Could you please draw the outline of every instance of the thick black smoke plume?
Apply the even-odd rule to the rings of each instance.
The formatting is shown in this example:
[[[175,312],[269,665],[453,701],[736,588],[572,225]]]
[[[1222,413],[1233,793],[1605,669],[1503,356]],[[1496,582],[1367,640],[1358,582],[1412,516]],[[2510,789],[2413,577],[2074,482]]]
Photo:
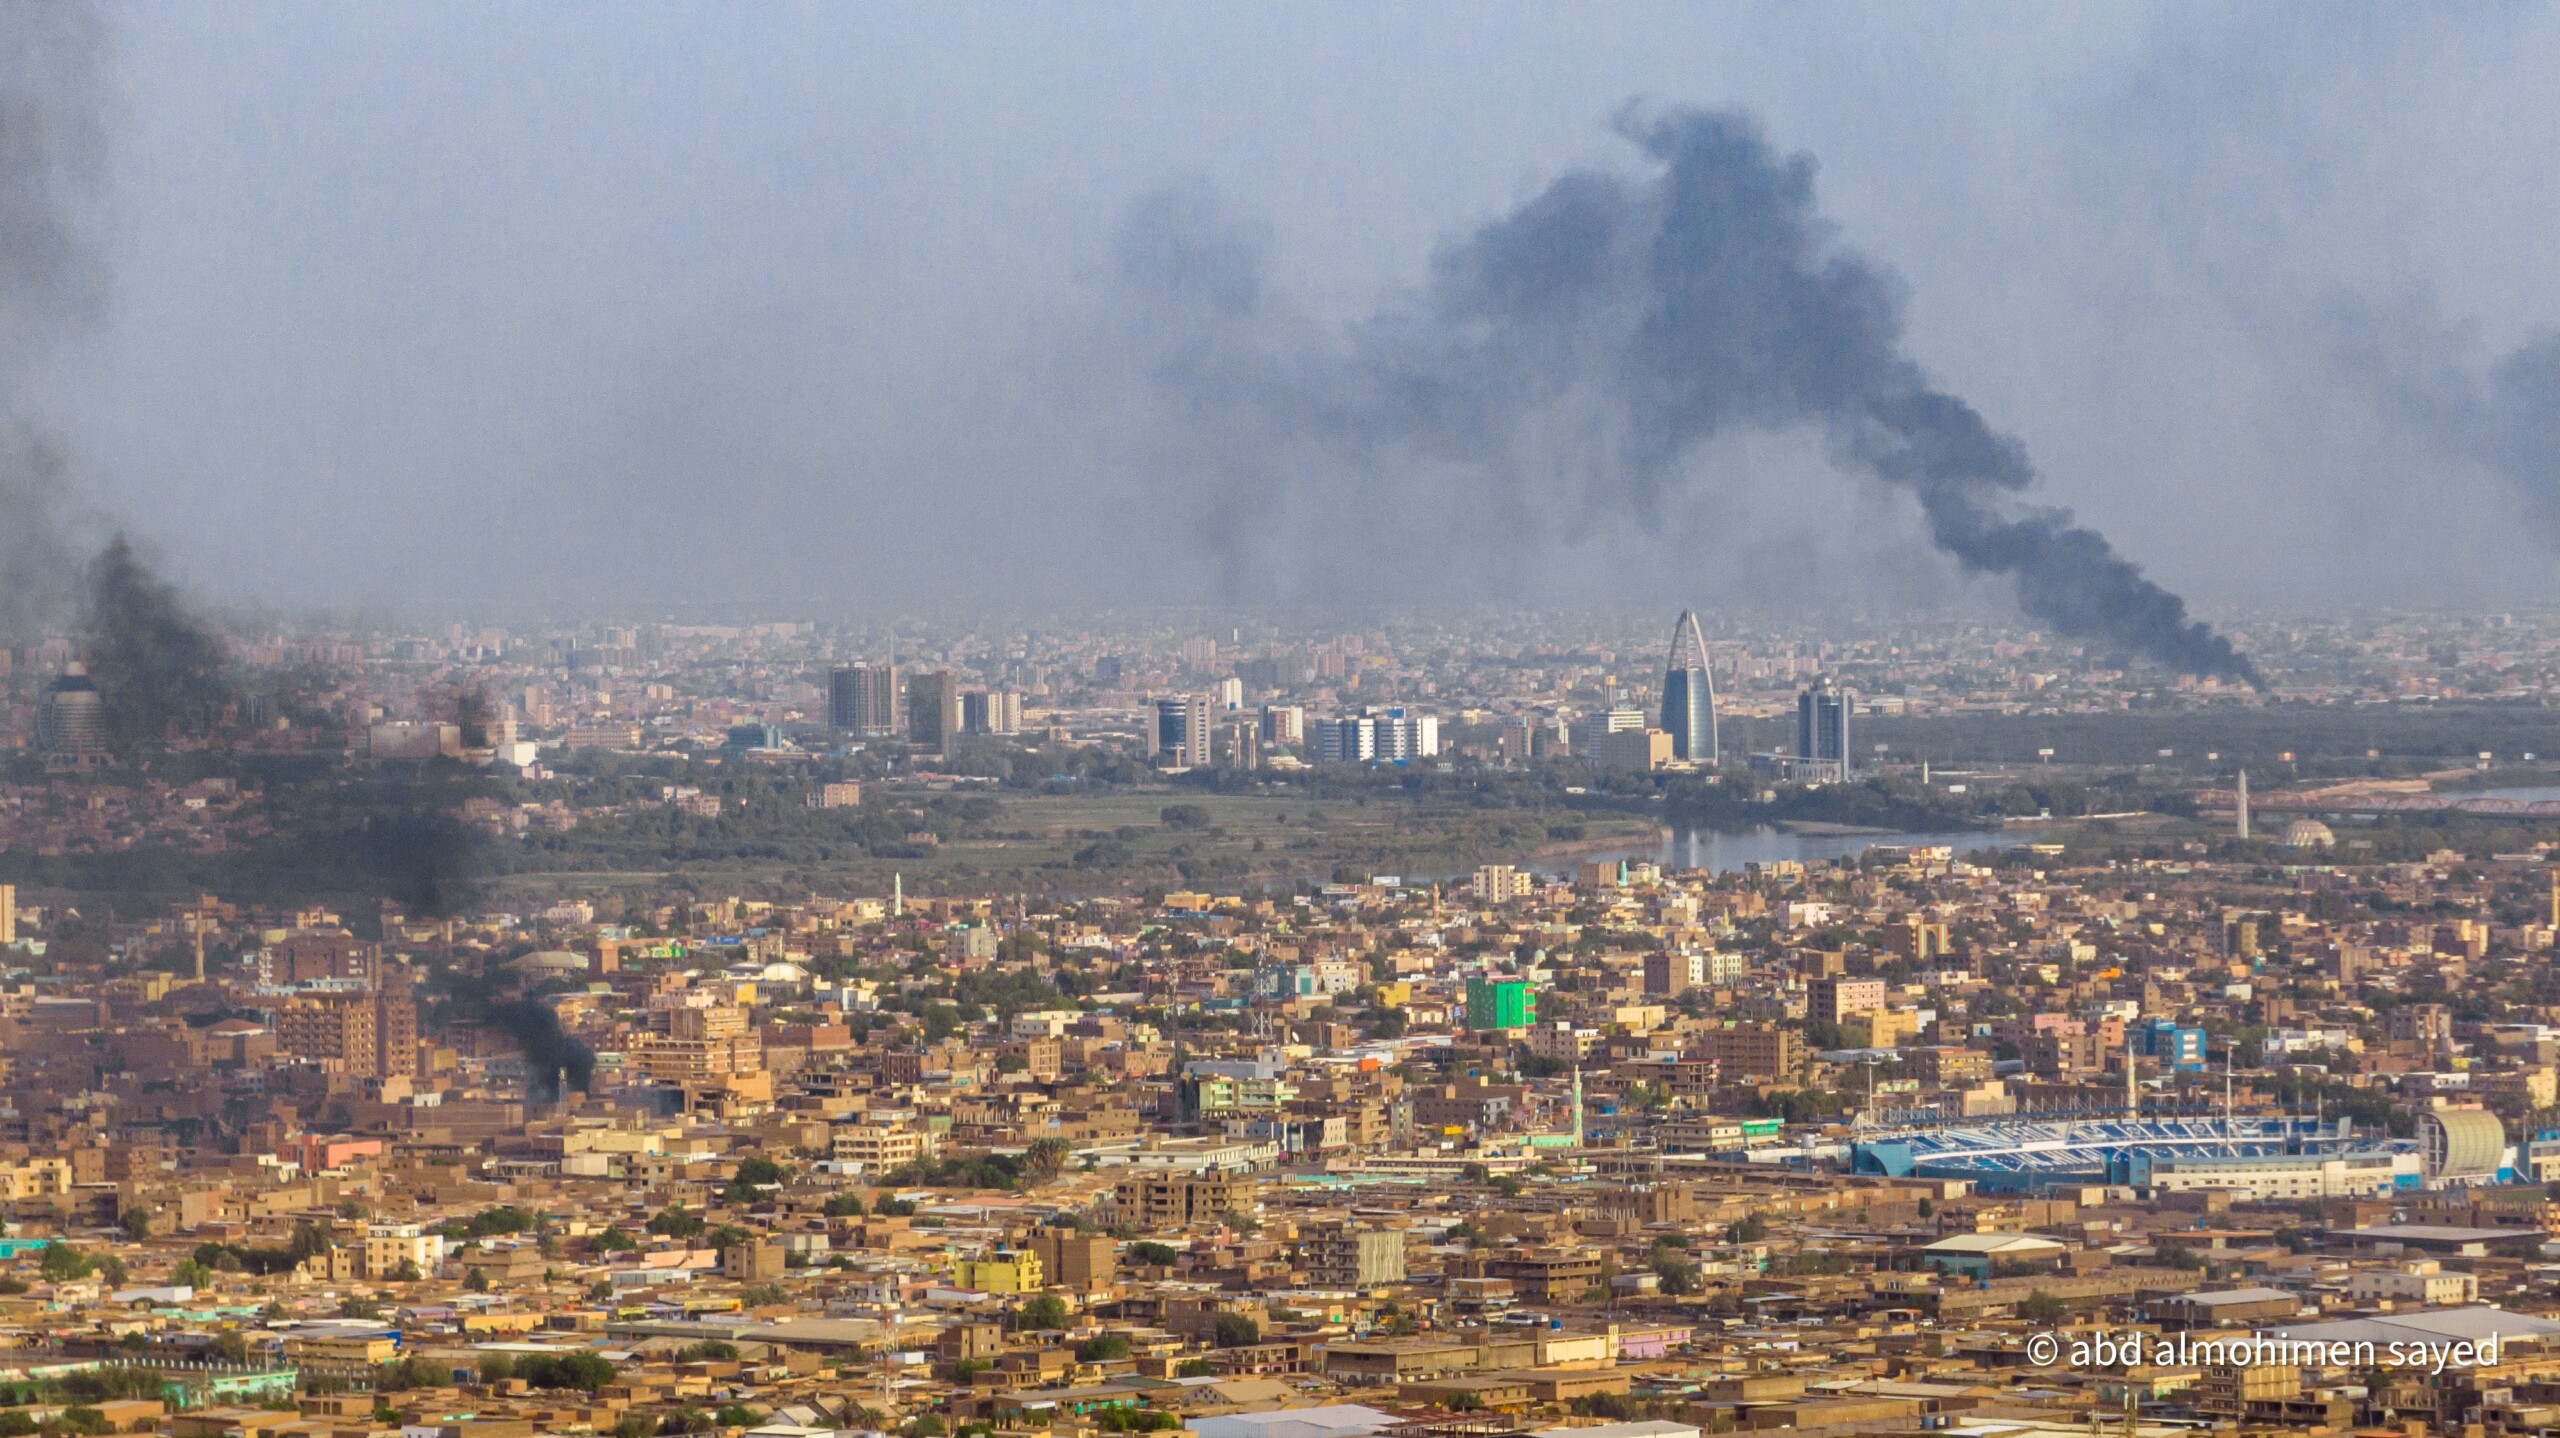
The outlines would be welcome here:
[[[329,833],[336,862],[344,867],[350,882],[397,902],[408,912],[428,916],[449,916],[470,910],[487,877],[478,839],[456,810],[478,791],[473,783],[432,778],[411,780],[375,777],[350,784],[347,797],[355,807],[346,827]]]
[[[1586,503],[1648,518],[1678,499],[1684,461],[1709,439],[1741,430],[1818,429],[1839,460],[1913,494],[1936,544],[1971,572],[2009,576],[2025,611],[2063,633],[2118,644],[2186,673],[2257,679],[2249,662],[2066,510],[2021,502],[2037,477],[2018,442],[1993,431],[1967,403],[1936,388],[1902,350],[1901,300],[1891,276],[1838,242],[1814,205],[1814,162],[1773,151],[1754,121],[1738,114],[1680,111],[1622,120],[1620,130],[1660,168],[1647,179],[1578,170],[1441,255],[1419,305],[1357,326],[1345,344],[1274,342],[1253,247],[1219,226],[1196,190],[1170,190],[1135,207],[1121,233],[1121,275],[1148,299],[1155,373],[1181,423],[1213,434],[1192,453],[1173,456],[1186,470],[1237,475],[1235,454],[1272,455],[1213,501],[1205,526],[1212,546],[1239,553],[1266,519],[1269,493],[1347,473],[1356,487],[1386,473],[1449,489],[1443,515],[1487,506],[1548,523]]]
[[[569,1087],[585,1093],[591,1085],[596,1056],[586,1044],[561,1028],[554,1010],[529,998],[497,1006],[491,1017],[514,1038],[523,1053],[529,1071],[528,1096],[536,1102],[556,1102]]]
[[[77,0],[7,0],[0,4],[0,513],[0,626],[21,637],[61,618],[70,609],[81,573],[76,546],[64,538],[63,526],[71,519],[67,461],[60,443],[36,422],[23,397],[30,374],[53,355],[64,336],[102,311],[104,270],[87,220],[103,152],[106,27],[96,9]]]
[[[110,741],[121,747],[212,731],[236,700],[222,641],[188,612],[174,589],[150,572],[119,533],[89,566],[83,632],[90,672],[99,689]]]
[[[495,796],[488,771],[441,756],[433,760],[378,763],[371,774],[349,786],[349,797],[362,810],[346,848],[368,886],[420,914],[449,915],[466,911],[479,899],[490,873],[490,847],[481,832],[461,814],[471,801]],[[435,722],[455,722],[462,748],[485,748],[491,741],[496,709],[484,688],[466,684],[443,694],[443,711],[426,716]]]

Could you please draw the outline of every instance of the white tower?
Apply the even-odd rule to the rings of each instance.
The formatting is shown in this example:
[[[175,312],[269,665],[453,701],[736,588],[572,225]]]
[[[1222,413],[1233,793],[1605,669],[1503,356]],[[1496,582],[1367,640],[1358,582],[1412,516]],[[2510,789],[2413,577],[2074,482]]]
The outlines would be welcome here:
[[[2245,769],[2238,773],[2236,815],[2236,837],[2244,841],[2250,837],[2250,814],[2248,780]]]

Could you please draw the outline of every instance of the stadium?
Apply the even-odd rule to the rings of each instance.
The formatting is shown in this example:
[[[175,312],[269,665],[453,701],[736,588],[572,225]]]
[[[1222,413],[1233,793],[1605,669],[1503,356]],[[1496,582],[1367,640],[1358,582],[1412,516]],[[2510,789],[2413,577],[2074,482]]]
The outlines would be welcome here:
[[[2215,1189],[2256,1198],[2318,1198],[2377,1194],[2446,1182],[2491,1181],[2513,1170],[2512,1152],[2486,1112],[2449,1114],[2415,1141],[2357,1132],[2350,1121],[2284,1116],[2017,1118],[1915,1126],[1865,1135],[1849,1145],[1852,1172],[1887,1176],[1967,1180],[1980,1192],[2039,1193],[2066,1187],[2123,1186],[2163,1191]]]

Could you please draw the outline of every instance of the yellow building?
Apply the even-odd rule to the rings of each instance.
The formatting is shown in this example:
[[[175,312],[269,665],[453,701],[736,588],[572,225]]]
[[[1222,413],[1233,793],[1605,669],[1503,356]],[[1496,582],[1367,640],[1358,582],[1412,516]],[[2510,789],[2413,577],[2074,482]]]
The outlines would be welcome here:
[[[18,1164],[0,1166],[0,1198],[23,1199],[70,1193],[72,1186],[72,1175],[69,1161],[59,1158],[37,1158]]]
[[[1000,1251],[985,1259],[963,1260],[955,1266],[955,1279],[960,1287],[995,1294],[1018,1294],[1036,1291],[1043,1286],[1044,1273],[1038,1255],[1025,1251]]]

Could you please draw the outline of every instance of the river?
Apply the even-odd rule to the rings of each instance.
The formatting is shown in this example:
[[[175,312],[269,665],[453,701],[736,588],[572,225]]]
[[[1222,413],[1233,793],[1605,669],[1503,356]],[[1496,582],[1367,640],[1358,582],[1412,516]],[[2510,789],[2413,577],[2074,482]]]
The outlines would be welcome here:
[[[1764,826],[1741,834],[1701,829],[1670,830],[1656,842],[1585,853],[1553,866],[1563,870],[1578,864],[1619,860],[1654,862],[1667,870],[1702,869],[1718,872],[1738,871],[1749,864],[1782,861],[1834,860],[1859,855],[1873,847],[1949,846],[1959,855],[1974,850],[2011,846],[2030,841],[2032,833],[2004,833],[1998,830],[1937,833],[1802,834]]]

